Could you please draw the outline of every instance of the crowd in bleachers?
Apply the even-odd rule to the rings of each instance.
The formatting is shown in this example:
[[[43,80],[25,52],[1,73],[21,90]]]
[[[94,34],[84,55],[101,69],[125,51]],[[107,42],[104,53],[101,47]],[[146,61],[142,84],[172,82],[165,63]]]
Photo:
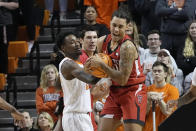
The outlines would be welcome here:
[[[196,0],[110,0],[106,2],[102,0],[84,0],[84,7],[86,7],[84,13],[85,23],[76,28],[75,33],[77,37],[77,41],[81,44],[84,53],[81,57],[81,63],[85,63],[87,58],[94,55],[96,53],[96,43],[98,42],[98,38],[110,34],[110,22],[114,11],[119,8],[124,8],[131,19],[127,22],[126,33],[135,44],[138,52],[141,66],[146,77],[145,84],[147,87],[147,92],[159,92],[156,94],[148,94],[147,96],[150,103],[147,107],[149,107],[146,117],[147,123],[144,127],[143,131],[149,131],[153,129],[148,125],[151,124],[152,118],[149,118],[152,99],[156,97],[158,109],[158,125],[176,109],[176,107],[169,111],[164,108],[169,100],[177,99],[187,93],[191,87],[192,75],[196,65]],[[47,17],[47,21],[51,21],[53,15],[54,5],[56,1],[50,0],[45,0],[45,6],[39,2],[42,0],[4,0],[0,1],[0,88],[6,85],[6,78],[8,74],[15,71],[10,71],[11,65],[7,64],[12,60],[15,64],[18,62],[17,58],[21,56],[19,55],[12,58],[8,54],[8,46],[12,47],[10,41],[28,41],[24,44],[28,46],[28,50],[26,46],[25,53],[30,52],[35,40],[36,40],[39,35],[39,30],[38,26],[43,26],[44,17]],[[56,44],[54,48],[54,53],[52,53],[51,64],[44,67],[41,74],[40,85],[36,91],[36,107],[38,115],[36,122],[37,122],[37,127],[33,125],[33,119],[29,116],[28,112],[23,112],[26,123],[25,126],[19,123],[16,123],[22,128],[19,130],[23,131],[23,128],[27,128],[31,131],[37,130],[44,131],[62,129],[61,124],[61,115],[56,116],[54,113],[61,109],[61,113],[63,107],[57,105],[64,102],[58,100],[63,96],[63,94],[59,84],[58,75],[59,64],[65,56],[62,45],[67,34],[62,32],[56,37]],[[99,93],[99,95],[105,98],[92,102],[93,112],[94,130],[97,130],[97,126],[99,123],[99,115],[104,105],[104,102],[107,95]],[[167,75],[164,77],[165,81],[169,86],[164,86],[161,91],[157,89],[159,79],[155,75],[155,69],[158,70],[157,66],[162,66]],[[68,12],[68,3],[72,0],[59,0],[59,12],[60,20],[65,22]],[[95,45],[88,45],[90,37],[84,37],[91,27],[93,31],[97,31],[95,36],[92,36],[94,40]],[[21,25],[25,25],[25,29],[27,32],[27,38],[20,38],[20,31],[23,30]],[[123,130],[124,126],[120,123],[115,130],[118,131]],[[160,96],[163,91],[171,95],[171,97]],[[92,91],[91,94],[95,100],[97,94]],[[47,10],[51,13],[47,15],[47,13],[43,10]],[[165,70],[165,65],[169,69]],[[46,119],[46,123],[42,122]],[[17,68],[17,66],[12,68]],[[173,91],[172,93],[168,91]]]

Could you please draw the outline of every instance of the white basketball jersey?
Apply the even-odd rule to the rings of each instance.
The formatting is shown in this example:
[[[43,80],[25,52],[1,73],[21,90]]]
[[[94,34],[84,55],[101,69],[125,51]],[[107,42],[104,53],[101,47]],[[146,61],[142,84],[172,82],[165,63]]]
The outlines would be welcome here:
[[[66,80],[62,74],[61,71],[61,67],[63,63],[67,60],[69,60],[71,59],[66,57],[60,62],[59,67],[59,72],[60,76],[61,84],[63,90],[64,98],[64,109],[63,113],[75,112],[82,113],[87,113],[92,111],[91,108],[91,103],[90,92],[88,84],[87,84],[80,80],[76,78],[75,78],[71,80]],[[83,67],[82,63],[81,65],[80,63],[79,66]]]

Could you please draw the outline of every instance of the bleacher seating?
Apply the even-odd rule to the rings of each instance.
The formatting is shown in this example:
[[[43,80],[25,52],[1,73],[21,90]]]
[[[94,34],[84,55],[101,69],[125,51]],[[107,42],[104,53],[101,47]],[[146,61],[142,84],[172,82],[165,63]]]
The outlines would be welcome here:
[[[50,59],[50,55],[53,51],[54,42],[52,38],[52,27],[54,30],[56,36],[58,32],[58,30],[57,26],[53,26],[53,27],[49,25],[48,24],[47,20],[49,16],[49,12],[45,12],[46,15],[48,15],[43,22],[44,23],[43,27],[36,27],[40,29],[35,29],[38,31],[42,30],[42,32],[35,40],[36,46],[34,50],[30,53],[28,53],[28,47],[27,40],[29,39],[25,39],[24,34],[28,34],[26,33],[22,33],[24,36],[19,37],[18,35],[18,40],[24,40],[22,41],[14,41],[10,43],[9,51],[9,62],[15,63],[13,64],[9,64],[9,69],[10,71],[8,75],[16,81],[17,95],[16,103],[14,103],[14,91],[13,93],[14,88],[9,89],[9,94],[7,94],[5,89],[9,88],[8,87],[9,86],[5,86],[6,82],[4,76],[0,74],[0,90],[2,86],[7,88],[4,89],[3,87],[1,92],[0,91],[0,96],[4,98],[5,99],[9,98],[10,103],[15,105],[18,109],[24,109],[34,113],[31,113],[33,117],[36,117],[35,100],[35,93],[36,89],[39,85],[39,77],[40,73],[37,69],[40,68],[40,71],[45,65],[49,64]],[[0,111],[0,131],[13,131],[16,129],[13,124],[13,120],[9,112],[1,110]],[[68,31],[73,31],[80,23],[80,19],[68,19],[65,21],[61,21],[61,23],[60,30],[65,32]],[[29,65],[30,67],[30,56],[32,56],[33,70],[30,70]],[[20,27],[21,32],[26,32],[25,31],[25,27]],[[39,52],[35,52],[37,47],[39,48]],[[39,60],[40,64],[37,68],[38,65],[37,64],[38,60]],[[36,59],[38,55],[39,59]],[[36,33],[39,34],[39,32]],[[39,53],[39,55],[36,54]]]

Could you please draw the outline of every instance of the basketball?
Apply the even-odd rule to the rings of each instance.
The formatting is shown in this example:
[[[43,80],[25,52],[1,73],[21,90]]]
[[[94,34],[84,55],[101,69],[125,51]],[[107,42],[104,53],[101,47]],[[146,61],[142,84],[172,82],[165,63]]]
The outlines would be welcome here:
[[[100,68],[102,67],[92,67],[94,66],[90,67],[87,67],[87,65],[92,61],[87,61],[84,65],[84,69],[87,73],[89,69],[90,70],[90,74],[96,77],[101,78],[105,78],[109,76],[104,72],[104,70]],[[109,55],[102,53],[98,53],[97,56],[100,57],[103,62],[107,65],[111,67],[112,67],[112,61]],[[92,58],[93,60],[93,57]]]

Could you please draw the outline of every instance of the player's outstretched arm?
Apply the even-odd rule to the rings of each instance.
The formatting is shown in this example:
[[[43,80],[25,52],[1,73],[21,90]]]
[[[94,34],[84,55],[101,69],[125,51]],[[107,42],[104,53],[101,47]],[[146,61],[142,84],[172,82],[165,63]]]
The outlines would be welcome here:
[[[167,101],[169,102],[167,103],[169,107],[176,105],[178,105],[178,107],[179,107],[185,104],[189,104],[190,103],[196,99],[196,69],[195,67],[192,78],[192,83],[190,88],[188,92],[177,100],[175,101],[176,100],[171,101]]]
[[[12,116],[15,120],[23,120],[24,118],[25,117],[21,114],[23,113],[18,112],[15,107],[6,102],[3,98],[0,97],[0,108],[6,110],[10,112]]]

